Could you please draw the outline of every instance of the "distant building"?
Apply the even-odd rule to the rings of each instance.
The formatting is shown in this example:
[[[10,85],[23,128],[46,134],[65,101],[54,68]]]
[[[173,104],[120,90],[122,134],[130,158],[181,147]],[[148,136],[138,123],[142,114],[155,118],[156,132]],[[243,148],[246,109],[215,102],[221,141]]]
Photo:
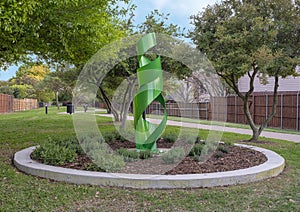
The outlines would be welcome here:
[[[279,93],[286,92],[300,92],[300,76],[297,77],[289,76],[285,78],[279,78],[279,86],[278,91]],[[267,80],[268,84],[262,84],[259,78],[256,77],[254,81],[254,92],[256,93],[269,92],[273,92],[275,78],[273,77],[268,77]],[[241,77],[238,83],[239,88],[241,92],[247,92],[249,89],[249,77],[245,75],[246,76]],[[296,69],[297,73],[300,74],[300,66],[297,66]]]

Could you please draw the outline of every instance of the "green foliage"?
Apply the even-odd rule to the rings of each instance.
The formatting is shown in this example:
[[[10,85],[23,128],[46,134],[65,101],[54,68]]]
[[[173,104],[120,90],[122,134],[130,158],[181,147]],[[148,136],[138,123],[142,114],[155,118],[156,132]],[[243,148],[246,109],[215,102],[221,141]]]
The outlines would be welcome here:
[[[198,49],[204,52],[207,57],[212,63],[217,73],[229,87],[234,92],[239,96],[246,105],[250,96],[254,91],[255,88],[254,79],[259,78],[266,83],[266,76],[275,77],[273,87],[274,99],[272,113],[259,127],[256,126],[250,113],[249,105],[244,108],[244,112],[251,127],[253,132],[253,136],[250,140],[257,140],[262,131],[275,115],[276,111],[278,84],[279,77],[285,77],[296,74],[295,68],[300,62],[300,30],[299,2],[279,0],[233,1],[223,1],[207,7],[204,11],[192,17],[195,28],[189,35]],[[239,79],[244,76],[249,78],[249,88],[247,92],[241,92],[238,83]]]
[[[125,165],[125,161],[124,163],[123,157],[114,154],[107,151],[107,146],[103,144],[100,144],[100,148],[98,149],[91,150],[91,151],[89,154],[92,159],[93,162],[99,167],[106,172],[115,172],[120,171]]]
[[[107,172],[115,172],[120,170],[125,164],[122,157],[119,155],[117,155],[110,151],[108,145],[103,140],[98,137],[94,135],[82,135],[79,139],[79,141],[80,145],[85,152],[92,160],[95,165],[100,168],[96,169],[94,165],[90,165],[89,169],[95,170],[99,170]],[[113,135],[113,133],[109,133],[106,135]]]
[[[226,141],[223,143],[227,146],[231,146],[234,145],[233,141]]]
[[[189,153],[189,156],[194,156],[192,157],[196,156],[200,156],[203,148],[204,146],[204,144],[200,143],[196,143],[198,144],[195,144]]]
[[[80,145],[79,144],[79,143],[76,137],[70,137],[72,138],[53,139],[49,139],[49,142],[53,143],[60,146],[60,147],[64,147],[68,149],[70,149],[76,152],[76,154],[80,155],[84,154],[84,152]]]
[[[124,157],[124,160],[127,162],[131,162],[136,160],[140,158],[140,156],[139,152],[138,152],[134,150],[130,150],[123,148],[120,149],[119,150],[118,148],[117,153]]]
[[[144,151],[140,151],[139,154],[139,158],[142,159],[147,159],[152,157],[152,152],[149,150],[142,150]]]
[[[174,143],[177,139],[178,136],[177,133],[167,132],[163,134],[162,137],[164,140],[165,141],[170,143]]]
[[[152,152],[149,150],[141,151],[137,151],[134,149],[131,150],[129,149],[122,148],[117,150],[117,153],[124,157],[124,160],[128,162],[130,162],[134,161],[138,159],[147,159],[152,157]]]
[[[217,149],[219,151],[226,154],[230,152],[229,151],[228,147],[227,147],[223,145],[219,145]]]
[[[0,67],[6,67],[12,63],[29,60],[28,54],[34,54],[48,62],[52,63],[59,62],[68,62],[75,65],[84,64],[96,51],[109,42],[125,35],[123,29],[125,20],[121,20],[124,16],[127,10],[116,6],[117,1],[109,0],[100,0],[90,1],[86,0],[80,1],[75,0],[63,1],[55,0],[51,1],[45,0],[38,1],[30,0],[14,1],[16,0],[5,0],[0,2],[0,38],[1,42],[0,51]],[[128,1],[121,1],[126,5]]]
[[[166,164],[170,164],[178,162],[185,156],[185,152],[184,152],[183,148],[179,147],[174,147],[176,148],[173,148],[165,153],[163,153],[161,157],[162,157],[162,159]]]
[[[19,99],[26,98],[33,98],[35,97],[34,90],[33,86],[31,85],[20,85],[14,84],[16,85],[12,85],[11,88],[13,90],[13,94],[15,98],[21,98]]]
[[[94,135],[81,135],[79,139],[79,143],[82,148],[87,155],[93,150],[100,149],[100,144],[103,143],[103,140],[99,138],[98,138]]]
[[[46,164],[55,165],[62,165],[69,162],[73,162],[74,161],[76,157],[76,153],[73,149],[66,147],[61,146],[57,144],[53,143],[49,141],[40,145],[40,146],[35,149],[32,155],[33,159],[40,160],[44,163]]]
[[[0,93],[3,94],[13,95],[14,91],[13,90],[10,86],[6,85],[5,86],[1,86],[0,89]]]
[[[109,143],[115,141],[118,137],[118,135],[114,132],[105,132],[107,133],[103,133],[103,135],[102,135],[105,141],[105,142]]]
[[[299,33],[295,29],[299,28],[299,16],[297,16],[296,6],[291,1],[277,0],[273,1],[267,0],[260,0],[256,1],[225,1],[206,8],[202,13],[192,17],[193,23],[195,26],[195,30],[189,34],[199,49],[205,52],[207,56],[212,62],[218,74],[223,77],[227,84],[237,92],[235,82],[252,69],[272,76],[287,76],[295,73],[296,61],[292,59],[299,56]]]
[[[222,144],[218,146],[217,151],[215,155],[215,157],[219,158],[224,157],[224,155],[229,153],[230,151],[227,145],[224,144],[223,146]]]

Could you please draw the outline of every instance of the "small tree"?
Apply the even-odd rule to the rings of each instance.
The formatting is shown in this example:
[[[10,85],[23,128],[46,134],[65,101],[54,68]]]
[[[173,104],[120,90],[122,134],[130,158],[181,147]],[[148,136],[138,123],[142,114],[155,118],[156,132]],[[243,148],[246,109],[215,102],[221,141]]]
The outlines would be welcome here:
[[[60,91],[64,89],[65,85],[63,83],[60,78],[56,77],[53,77],[49,75],[44,78],[43,82],[42,82],[46,89],[48,89],[54,92],[55,94],[56,103],[58,111],[60,109],[58,97]]]
[[[200,50],[203,51],[213,64],[217,73],[244,102],[244,111],[253,133],[251,141],[257,141],[260,135],[263,130],[275,115],[277,102],[278,82],[280,77],[284,77],[295,74],[295,68],[299,60],[300,50],[300,38],[299,1],[279,0],[255,0],[257,1],[226,0],[212,6],[208,6],[205,10],[197,15],[191,17],[195,28],[190,34],[190,37]],[[250,113],[248,101],[250,96],[254,90],[254,78],[263,76],[271,76],[275,78],[273,93],[273,99],[272,112],[260,126],[256,126]],[[249,90],[245,93],[240,92],[238,85],[239,78],[246,75],[250,78],[249,86]]]

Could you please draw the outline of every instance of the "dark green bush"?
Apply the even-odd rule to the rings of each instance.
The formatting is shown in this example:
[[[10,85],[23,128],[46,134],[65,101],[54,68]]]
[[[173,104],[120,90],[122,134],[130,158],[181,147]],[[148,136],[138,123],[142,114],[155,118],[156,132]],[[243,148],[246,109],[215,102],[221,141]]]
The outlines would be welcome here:
[[[215,155],[216,158],[220,158],[224,157],[224,153],[220,151],[218,151]]]
[[[109,143],[115,141],[118,136],[115,132],[107,132],[102,135],[104,140],[105,140],[105,142]]]
[[[84,152],[78,141],[76,137],[71,137],[73,138],[63,139],[58,139],[52,140],[54,139],[49,139],[49,142],[56,144],[62,147],[66,147],[66,148],[74,150],[76,153],[76,154],[80,155],[84,154]]]
[[[36,160],[41,160],[43,163],[53,165],[62,165],[66,163],[73,162],[75,161],[77,155],[75,150],[69,147],[67,147],[61,146],[55,143],[52,143],[48,142],[42,144],[34,150],[33,155],[32,153],[32,158]]]
[[[223,145],[219,145],[217,150],[221,152],[226,154],[229,153],[229,149],[225,146]]]
[[[204,144],[200,143],[196,143],[198,144],[195,144],[189,153],[189,156],[200,156],[203,148],[204,146]]]

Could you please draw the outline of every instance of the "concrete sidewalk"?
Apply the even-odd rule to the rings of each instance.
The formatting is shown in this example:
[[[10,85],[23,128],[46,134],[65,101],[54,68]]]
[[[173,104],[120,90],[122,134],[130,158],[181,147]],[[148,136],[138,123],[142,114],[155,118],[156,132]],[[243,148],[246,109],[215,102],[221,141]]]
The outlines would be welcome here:
[[[247,135],[252,135],[252,131],[247,129],[237,128],[226,127],[213,125],[206,125],[195,123],[191,123],[175,121],[167,120],[167,125],[173,126],[177,126],[191,128],[196,128],[200,129],[213,130],[226,132],[230,132]],[[300,135],[296,134],[288,134],[273,132],[269,132],[263,131],[261,135],[261,137],[271,138],[284,140],[293,142],[298,143],[300,143]],[[161,120],[148,118],[147,120],[152,123],[159,124]],[[96,115],[108,117],[112,117],[112,115],[110,114],[98,114]],[[129,116],[127,120],[133,120],[133,116]]]

